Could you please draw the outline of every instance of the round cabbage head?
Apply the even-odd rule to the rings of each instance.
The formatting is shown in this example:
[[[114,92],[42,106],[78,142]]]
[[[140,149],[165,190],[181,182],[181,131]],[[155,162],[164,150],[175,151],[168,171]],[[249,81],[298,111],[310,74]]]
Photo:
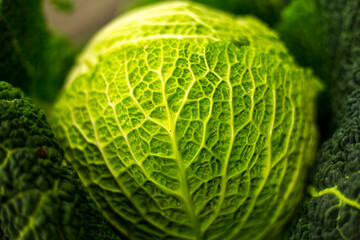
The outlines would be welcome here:
[[[310,72],[297,66],[277,36],[264,25],[252,17],[236,17],[195,3],[179,2],[168,2],[135,10],[115,20],[97,34],[79,58],[56,105],[52,118],[52,124],[65,150],[67,159],[77,171],[82,181],[111,224],[130,239],[181,239],[185,240],[220,239],[269,239],[278,233],[297,205],[303,188],[306,169],[313,159],[316,145],[316,130],[314,126],[314,101],[319,85]]]

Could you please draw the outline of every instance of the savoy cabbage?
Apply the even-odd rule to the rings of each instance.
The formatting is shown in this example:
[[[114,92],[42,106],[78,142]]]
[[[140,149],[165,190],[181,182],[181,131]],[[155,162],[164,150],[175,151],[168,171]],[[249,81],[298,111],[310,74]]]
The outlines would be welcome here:
[[[359,62],[360,2],[356,0],[194,0],[186,3],[161,0],[139,0],[135,5],[162,2],[155,5],[128,11],[98,33],[79,56],[54,107],[53,102],[77,51],[65,39],[47,28],[41,9],[42,1],[0,0],[0,239],[101,239],[202,239],[265,239],[300,240],[343,239],[356,240],[360,238],[360,121]],[[19,87],[34,100],[51,113],[50,122],[56,134],[55,138],[43,112],[21,91],[2,80]],[[48,0],[62,11],[72,11],[72,0]],[[272,31],[254,17],[236,15],[252,13],[270,25]],[[236,14],[232,15],[197,3],[204,3]],[[320,140],[315,125],[316,110],[321,134]],[[326,85],[325,90],[312,72],[321,78]],[[322,92],[317,110],[315,102],[322,87]],[[321,145],[315,157],[317,142],[326,139]]]
[[[298,67],[275,33],[252,17],[236,17],[198,4],[183,2],[171,2],[138,9],[115,20],[97,34],[80,56],[66,83],[63,93],[54,108],[51,123],[65,151],[66,159],[73,165],[90,194],[102,210],[104,215],[115,228],[131,239],[256,239],[275,236],[292,214],[301,197],[306,170],[314,159],[317,135],[314,118],[314,98],[321,85],[310,71]]]

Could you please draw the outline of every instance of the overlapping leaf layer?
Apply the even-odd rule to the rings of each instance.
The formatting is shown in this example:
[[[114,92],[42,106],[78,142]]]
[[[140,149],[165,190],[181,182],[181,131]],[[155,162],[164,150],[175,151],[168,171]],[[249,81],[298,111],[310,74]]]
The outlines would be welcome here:
[[[72,167],[63,163],[63,153],[56,140],[46,120],[45,113],[32,103],[30,99],[24,96],[23,92],[7,83],[0,81],[0,209],[0,239],[5,240],[41,240],[45,239],[62,240],[119,240],[104,218],[101,212],[80,182],[78,176]]]
[[[79,173],[81,179],[109,221],[131,239],[255,239],[276,234],[293,210],[300,198],[306,167],[313,159],[316,142],[316,132],[314,126],[314,100],[318,87],[310,72],[296,66],[286,50],[272,32],[252,18],[238,18],[192,3],[175,3],[158,5],[131,13],[115,21],[97,35],[79,59],[79,63],[70,76],[63,94],[53,112],[52,123],[65,150],[68,159]]]

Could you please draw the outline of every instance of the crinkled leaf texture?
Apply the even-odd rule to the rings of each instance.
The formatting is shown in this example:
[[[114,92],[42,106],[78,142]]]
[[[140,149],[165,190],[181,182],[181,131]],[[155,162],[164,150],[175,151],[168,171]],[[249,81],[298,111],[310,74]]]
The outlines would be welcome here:
[[[349,96],[345,109],[344,107],[345,114],[342,119],[342,123],[331,138],[322,145],[318,155],[318,161],[314,172],[312,184],[314,185],[309,188],[310,195],[306,197],[302,203],[298,215],[292,223],[288,239],[295,240],[299,240],[312,239],[316,240],[327,239],[331,240],[342,239],[355,240],[360,239],[360,233],[359,229],[360,223],[360,121],[360,90],[356,90]]]
[[[11,240],[15,239],[28,240],[47,240],[51,239],[58,240],[87,240],[91,239],[102,240],[115,240],[119,239],[113,232],[104,218],[101,212],[80,182],[78,176],[72,167],[63,163],[63,153],[56,141],[52,132],[46,121],[45,114],[28,99],[19,89],[13,88],[10,84],[0,81],[0,208],[0,239]]]
[[[340,239],[355,240],[360,239],[360,108],[360,44],[359,40],[360,34],[360,2],[356,0],[337,0],[331,1],[319,0],[317,6],[320,13],[320,17],[326,38],[324,48],[326,49],[325,54],[328,60],[325,68],[332,95],[331,102],[337,117],[338,126],[334,134],[323,144],[319,151],[316,165],[313,170],[309,194],[302,203],[296,218],[292,222],[290,230],[286,239],[297,240],[303,239],[326,240]]]
[[[309,71],[298,67],[273,32],[251,17],[240,18],[193,3],[171,2],[136,10],[114,21],[97,35],[79,58],[79,62],[70,75],[63,93],[53,112],[52,123],[69,160],[108,220],[119,230],[132,239],[249,239],[270,238],[277,234],[296,206],[302,191],[306,168],[312,162],[316,145],[316,132],[314,124],[314,100],[319,84]]]

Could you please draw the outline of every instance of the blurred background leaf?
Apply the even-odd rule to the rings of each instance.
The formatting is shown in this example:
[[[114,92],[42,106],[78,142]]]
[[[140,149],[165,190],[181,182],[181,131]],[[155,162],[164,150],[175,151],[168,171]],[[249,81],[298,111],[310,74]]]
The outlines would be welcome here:
[[[0,53],[0,80],[8,82],[17,87],[19,87],[28,95],[38,102],[53,102],[59,90],[62,86],[65,78],[72,64],[77,51],[70,43],[67,39],[49,30],[45,19],[42,12],[42,0],[27,1],[19,0],[4,0],[1,2],[0,17],[0,45],[2,49]]]
[[[204,4],[236,14],[251,14],[256,16],[271,25],[275,24],[280,18],[281,11],[291,0],[189,0],[196,2]],[[128,6],[131,8],[142,6],[157,2],[172,1],[170,0],[137,0],[139,1],[134,1]]]
[[[50,0],[51,3],[57,8],[63,11],[68,12],[72,11],[73,9],[73,0]]]

